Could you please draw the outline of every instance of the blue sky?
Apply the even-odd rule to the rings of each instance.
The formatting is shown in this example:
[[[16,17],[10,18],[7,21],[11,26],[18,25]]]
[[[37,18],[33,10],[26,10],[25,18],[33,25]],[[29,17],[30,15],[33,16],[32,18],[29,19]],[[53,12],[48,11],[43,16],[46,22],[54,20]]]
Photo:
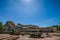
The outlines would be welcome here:
[[[13,21],[15,23],[28,24],[39,25],[37,26],[44,27],[54,25],[59,23],[60,21],[60,0],[0,0],[0,21],[3,22],[4,25],[6,22],[7,21]]]

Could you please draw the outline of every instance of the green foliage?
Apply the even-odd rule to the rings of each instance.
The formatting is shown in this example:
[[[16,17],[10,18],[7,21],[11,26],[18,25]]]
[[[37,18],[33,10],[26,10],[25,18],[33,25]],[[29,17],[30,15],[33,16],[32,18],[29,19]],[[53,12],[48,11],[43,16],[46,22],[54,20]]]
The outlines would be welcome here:
[[[52,25],[54,26],[50,26],[50,29],[52,27],[58,29],[56,30],[60,31],[60,25]]]
[[[60,30],[60,26],[58,25],[53,26],[56,28],[57,28],[58,32]]]
[[[38,34],[31,34],[30,37],[33,38],[41,38],[42,37],[42,33]]]
[[[0,30],[2,30],[3,26],[1,22],[0,23]]]
[[[60,32],[60,26],[59,24],[58,29]]]
[[[14,32],[14,31],[13,27],[11,31],[10,29],[12,35]]]

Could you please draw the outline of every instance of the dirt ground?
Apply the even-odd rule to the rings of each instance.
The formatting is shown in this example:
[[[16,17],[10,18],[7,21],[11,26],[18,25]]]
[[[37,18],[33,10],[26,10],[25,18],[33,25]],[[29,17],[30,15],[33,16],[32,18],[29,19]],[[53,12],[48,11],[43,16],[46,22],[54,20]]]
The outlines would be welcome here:
[[[18,35],[21,37],[16,40],[60,40],[60,37],[54,36],[52,35],[55,34],[60,34],[60,33],[50,33],[48,34],[52,37],[46,37],[45,33],[44,36],[44,38],[29,38],[29,35],[24,35],[26,36]]]
[[[39,38],[27,38],[30,36],[21,36],[20,34],[20,38],[16,39],[19,40],[60,40],[60,37],[53,36],[51,37]]]
[[[45,33],[44,36],[44,38],[29,38],[29,35],[23,35],[25,36],[19,35],[18,34],[19,38],[16,40],[60,40],[60,37],[54,36],[51,34],[59,34],[57,33],[50,33],[48,34],[52,37],[46,37]],[[10,37],[12,35],[6,34],[0,34],[0,39],[6,37]]]

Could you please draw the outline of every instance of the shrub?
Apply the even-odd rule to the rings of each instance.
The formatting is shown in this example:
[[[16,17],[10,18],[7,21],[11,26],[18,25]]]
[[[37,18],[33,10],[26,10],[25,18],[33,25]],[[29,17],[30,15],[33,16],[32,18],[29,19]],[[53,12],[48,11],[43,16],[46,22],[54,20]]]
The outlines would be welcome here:
[[[0,32],[2,30],[3,26],[1,22],[0,23]]]
[[[31,34],[30,37],[33,38],[41,38],[42,37],[42,33],[38,34],[40,33],[36,34]]]

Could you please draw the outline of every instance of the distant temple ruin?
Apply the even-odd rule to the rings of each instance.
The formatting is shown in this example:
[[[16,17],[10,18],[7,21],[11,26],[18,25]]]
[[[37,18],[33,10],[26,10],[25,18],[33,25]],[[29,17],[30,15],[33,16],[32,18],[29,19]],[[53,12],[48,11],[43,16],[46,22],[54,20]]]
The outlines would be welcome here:
[[[3,25],[4,27],[3,28],[3,32],[9,32],[13,29],[15,31],[19,31],[20,33],[29,34],[36,32],[48,32],[46,31],[50,32],[53,32],[57,30],[54,28],[40,28],[39,26],[33,25],[29,24],[31,25],[23,25],[18,23],[16,26],[12,21],[8,21],[8,23],[7,21],[5,25]]]

